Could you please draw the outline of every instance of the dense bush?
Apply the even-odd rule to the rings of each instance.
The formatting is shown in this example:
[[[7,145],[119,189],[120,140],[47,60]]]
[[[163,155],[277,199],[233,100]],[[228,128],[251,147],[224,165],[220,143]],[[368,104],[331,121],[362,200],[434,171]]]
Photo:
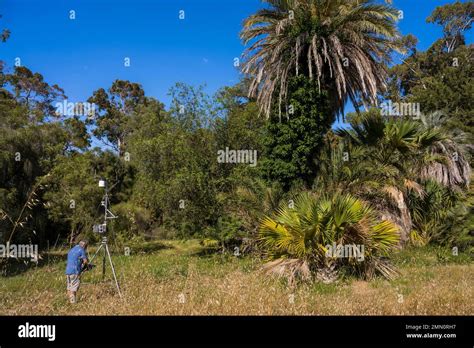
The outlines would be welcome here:
[[[348,194],[343,195],[339,194],[331,195],[302,194],[295,202],[294,208],[285,205],[279,208],[274,216],[266,217],[261,224],[260,234],[261,242],[271,260],[276,260],[269,264],[269,268],[273,271],[287,275],[292,281],[296,277],[311,278],[314,273],[328,281],[333,280],[339,270],[345,268],[352,272],[371,278],[377,271],[390,279],[396,271],[384,260],[395,249],[399,241],[399,234],[397,228],[392,222],[379,220],[374,210],[362,201]],[[350,249],[350,255],[343,255],[336,254],[336,249]]]

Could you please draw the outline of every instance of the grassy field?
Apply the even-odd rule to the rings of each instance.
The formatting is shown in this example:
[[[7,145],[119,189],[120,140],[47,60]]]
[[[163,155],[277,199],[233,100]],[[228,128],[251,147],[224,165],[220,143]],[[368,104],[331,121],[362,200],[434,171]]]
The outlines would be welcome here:
[[[5,315],[216,315],[447,315],[474,315],[474,265],[467,255],[451,256],[449,251],[430,248],[405,250],[395,256],[394,261],[401,273],[400,277],[393,281],[378,279],[368,282],[348,278],[333,284],[316,283],[303,285],[291,290],[283,280],[270,278],[260,271],[262,261],[249,257],[237,257],[230,255],[203,255],[197,241],[185,241],[149,245],[147,252],[134,252],[129,256],[113,256],[124,294],[122,300],[117,296],[111,282],[101,282],[101,270],[96,269],[84,275],[79,295],[79,303],[72,305],[67,302],[65,291],[64,261],[53,259],[41,266],[14,276],[0,278],[0,314]]]

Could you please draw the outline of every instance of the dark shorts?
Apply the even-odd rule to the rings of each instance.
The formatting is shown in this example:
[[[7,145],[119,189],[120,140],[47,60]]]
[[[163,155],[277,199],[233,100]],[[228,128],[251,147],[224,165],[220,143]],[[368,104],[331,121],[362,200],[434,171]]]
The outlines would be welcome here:
[[[74,275],[66,275],[67,279],[67,290],[75,292],[78,291],[80,284],[80,275],[76,274],[72,274]]]

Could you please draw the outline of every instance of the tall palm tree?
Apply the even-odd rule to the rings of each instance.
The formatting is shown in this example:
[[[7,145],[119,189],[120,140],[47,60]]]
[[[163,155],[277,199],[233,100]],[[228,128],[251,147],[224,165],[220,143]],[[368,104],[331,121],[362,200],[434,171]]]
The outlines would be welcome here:
[[[384,63],[390,62],[390,55],[393,50],[398,50],[396,39],[400,36],[396,27],[398,11],[389,5],[376,3],[372,0],[262,0],[270,6],[259,11],[245,20],[241,36],[245,44],[250,44],[244,55],[245,61],[243,72],[252,76],[249,94],[257,97],[261,111],[269,118],[274,98],[278,93],[280,116],[282,104],[288,93],[288,81],[291,76],[303,74],[312,80],[317,80],[319,90],[327,93],[333,113],[332,118],[341,113],[348,98],[356,105],[361,102],[375,103],[377,92],[385,87],[386,70]]]

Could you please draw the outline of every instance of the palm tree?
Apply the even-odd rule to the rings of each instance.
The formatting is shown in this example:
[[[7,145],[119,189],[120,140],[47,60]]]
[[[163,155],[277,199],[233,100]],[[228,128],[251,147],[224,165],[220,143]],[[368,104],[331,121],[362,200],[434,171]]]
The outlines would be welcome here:
[[[396,246],[399,238],[397,228],[389,221],[378,220],[374,210],[361,200],[349,194],[337,194],[319,196],[308,193],[301,195],[296,199],[294,209],[283,204],[273,217],[267,217],[262,221],[260,231],[260,241],[268,256],[271,261],[266,267],[269,271],[287,276],[291,281],[298,277],[310,279],[315,272],[317,278],[323,276],[322,280],[335,280],[328,277],[332,272],[335,276],[340,268],[344,267],[369,279],[377,271],[389,278],[394,275],[394,269],[381,258],[388,256]],[[362,260],[358,259],[355,254],[347,258],[340,258],[328,252],[329,248],[334,244],[345,247],[364,246]]]
[[[245,180],[238,185],[232,192],[230,196],[234,203],[228,204],[229,213],[233,214],[241,220],[246,230],[256,234],[258,230],[258,221],[264,216],[274,211],[284,202],[288,195],[278,183],[273,183],[269,186],[263,179],[258,178],[250,180]]]
[[[331,185],[341,190],[348,191],[371,202],[380,211],[382,216],[389,218],[400,226],[401,242],[407,242],[413,227],[421,226],[420,218],[413,219],[414,206],[410,204],[410,199],[419,202],[426,201],[426,181],[433,180],[452,190],[469,185],[470,168],[462,150],[457,144],[448,138],[441,127],[431,125],[424,121],[418,122],[413,120],[392,118],[388,120],[382,117],[379,110],[373,109],[350,119],[350,129],[337,129],[336,134],[340,136],[343,143],[337,151],[344,151],[350,154],[350,161],[343,162],[336,156],[325,160],[340,168],[337,177],[326,169],[328,165],[322,165],[321,181],[320,185]],[[428,212],[423,207],[422,212]],[[346,173],[351,173],[342,177]]]
[[[361,101],[375,103],[377,93],[385,88],[386,71],[385,64],[390,63],[390,55],[393,50],[400,50],[396,40],[400,36],[396,27],[398,11],[389,5],[376,3],[372,0],[262,0],[269,4],[269,8],[262,9],[245,20],[241,36],[245,44],[250,44],[244,55],[245,61],[243,72],[252,76],[249,92],[250,96],[256,96],[260,106],[260,111],[269,117],[272,109],[274,96],[278,94],[280,116],[282,103],[288,95],[288,81],[290,77],[303,74],[312,80],[316,79],[319,91],[327,93],[333,113],[332,117],[342,113],[346,101],[351,100],[356,107]]]
[[[421,175],[425,179],[432,179],[445,186],[449,186],[452,188],[458,186],[468,188],[470,183],[471,171],[469,160],[470,144],[469,135],[459,130],[455,130],[445,127],[450,118],[440,110],[426,115],[422,114],[420,118],[422,126],[425,130],[434,130],[444,134],[444,139],[435,143],[429,150],[430,160],[422,169]]]
[[[462,196],[460,190],[452,190],[448,187],[434,180],[430,179],[422,183],[424,192],[422,196],[410,194],[407,198],[415,230],[411,233],[410,238],[414,244],[421,245],[427,244],[434,237],[438,236],[443,232],[444,224],[450,213]]]
[[[424,163],[426,151],[428,147],[441,140],[441,136],[436,130],[422,131],[420,124],[412,120],[404,119],[397,120],[393,119],[387,121],[381,115],[379,110],[372,109],[368,112],[350,119],[351,129],[339,129],[335,132],[344,139],[347,147],[346,151],[350,152],[351,156],[349,165],[354,162],[360,164],[353,169],[362,168],[360,172],[355,175],[359,180],[356,187],[352,187],[352,192],[370,201],[380,213],[382,217],[387,218],[396,223],[399,228],[402,244],[408,242],[413,226],[407,198],[410,192],[419,196],[423,195],[423,190],[417,181]]]

